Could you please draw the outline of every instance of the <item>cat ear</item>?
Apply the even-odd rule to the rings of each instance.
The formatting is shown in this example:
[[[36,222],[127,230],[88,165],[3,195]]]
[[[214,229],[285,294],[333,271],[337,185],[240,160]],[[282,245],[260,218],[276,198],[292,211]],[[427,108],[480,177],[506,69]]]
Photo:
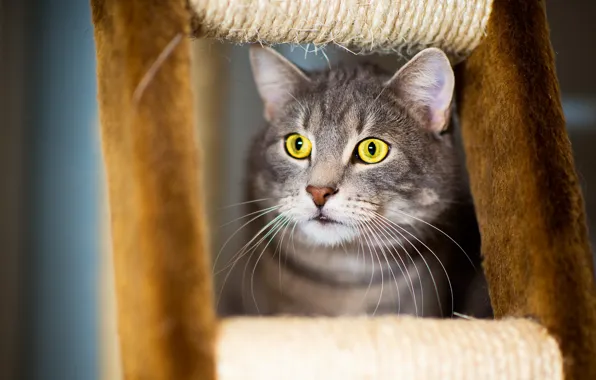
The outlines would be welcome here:
[[[448,125],[455,81],[453,71],[449,60],[441,50],[434,48],[429,48],[420,52],[400,69],[385,85],[393,89],[410,110],[412,110],[412,115],[425,125],[428,130],[437,133],[444,131]]]
[[[250,60],[254,77],[258,91],[265,105],[264,116],[267,121],[271,121],[275,115],[288,101],[292,99],[292,92],[302,83],[306,83],[310,82],[309,78],[297,67],[273,49],[253,44],[250,48]]]

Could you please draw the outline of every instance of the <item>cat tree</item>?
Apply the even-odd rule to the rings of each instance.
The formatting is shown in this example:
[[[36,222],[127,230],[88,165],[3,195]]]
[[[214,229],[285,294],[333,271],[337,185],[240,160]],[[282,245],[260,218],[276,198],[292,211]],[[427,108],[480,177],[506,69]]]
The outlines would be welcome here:
[[[592,261],[585,224],[584,208],[564,123],[543,0],[455,0],[451,1],[395,0],[331,0],[323,2],[302,0],[168,0],[92,0],[97,52],[101,130],[109,191],[112,243],[115,269],[121,358],[125,379],[596,379],[596,308]],[[201,164],[196,146],[189,36],[221,38],[236,42],[339,44],[350,50],[412,53],[427,45],[442,48],[454,58],[458,82],[457,101],[473,194],[482,236],[482,251],[496,321],[415,319],[398,317],[335,319],[266,318],[217,321],[213,307],[212,286],[199,172]],[[210,93],[199,92],[196,99],[206,105],[214,101]]]

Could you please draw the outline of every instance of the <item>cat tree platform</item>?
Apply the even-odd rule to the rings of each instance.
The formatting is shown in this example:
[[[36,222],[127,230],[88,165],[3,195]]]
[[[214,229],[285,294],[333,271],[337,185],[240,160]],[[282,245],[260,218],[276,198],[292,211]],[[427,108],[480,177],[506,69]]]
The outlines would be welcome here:
[[[556,342],[542,326],[524,319],[499,321],[439,320],[402,317],[378,317],[374,318],[309,319],[293,318],[231,319],[222,321],[217,346],[217,375],[220,380],[275,380],[279,379],[346,380],[367,379],[400,380],[526,379],[563,380],[563,363],[561,353]]]

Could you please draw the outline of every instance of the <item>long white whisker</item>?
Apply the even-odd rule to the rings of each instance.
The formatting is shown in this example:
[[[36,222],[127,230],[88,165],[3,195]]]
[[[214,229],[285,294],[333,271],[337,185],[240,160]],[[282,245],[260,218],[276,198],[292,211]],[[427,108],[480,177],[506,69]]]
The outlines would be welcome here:
[[[375,268],[375,264],[373,254],[373,248],[374,244],[372,244],[372,240],[368,239],[363,222],[357,222],[362,228],[362,235],[369,248],[369,254],[371,258],[372,267],[370,280],[366,291],[364,297],[365,301],[370,290],[374,278]],[[383,276],[382,267],[380,259],[375,248],[374,253],[378,260],[381,271],[381,275]],[[381,294],[383,289],[383,278],[381,284]],[[376,313],[376,308],[375,311]]]
[[[242,247],[240,249],[233,257],[236,257],[235,261],[239,260],[250,250],[258,247],[271,232],[271,231],[268,232],[263,236],[255,243],[251,247],[251,245],[264,231],[270,227],[273,228],[284,218],[285,212],[282,212],[263,227]],[[225,267],[215,273],[218,274],[227,268],[230,264],[231,259]]]
[[[373,242],[372,246],[373,248],[379,264],[381,276],[381,291],[380,291],[376,306],[372,314],[374,316],[376,313],[380,304],[382,297],[384,289],[384,272],[382,266],[382,265],[379,254],[378,255],[376,247]],[[363,224],[367,230],[369,231],[371,238],[371,242],[374,238],[378,243],[378,238],[374,235],[369,227],[367,222],[364,221]]]
[[[355,225],[356,228],[359,232],[359,236],[362,238],[359,238],[362,249],[363,262],[364,266],[363,271],[366,272],[366,250],[364,246],[365,242],[370,249],[370,246],[365,236],[365,232],[360,222],[357,222],[357,225]],[[371,275],[369,282],[368,287],[362,300],[364,303],[365,301],[368,293],[372,284],[372,281],[374,277],[374,272],[372,272]],[[372,259],[372,253],[371,255],[371,261]],[[374,270],[374,266],[373,264],[373,268]]]
[[[219,228],[222,228],[235,222],[242,219],[246,218],[255,214],[261,213],[261,212],[274,210],[281,207],[282,206],[276,205],[278,206],[273,206],[268,208],[262,209],[246,214],[235,219],[231,221],[225,223],[219,226]]]
[[[280,198],[260,198],[262,199],[258,199],[247,201],[231,204],[220,208],[220,210],[228,209],[230,208],[248,204],[253,203],[265,201],[269,200],[273,200],[282,199]]]
[[[397,297],[400,298],[399,286],[395,275],[390,263],[384,250],[383,245],[390,251],[388,246],[379,236],[375,231],[375,226],[369,223],[366,223],[369,230],[374,237],[377,241],[382,254],[386,262],[390,272],[393,278],[396,287]],[[381,301],[383,291],[383,287],[382,287],[378,302],[373,315],[376,314]],[[398,262],[398,267],[401,271],[402,275],[405,275],[401,267]],[[383,281],[383,272],[381,267],[382,283]],[[401,306],[401,299],[399,303]]]
[[[289,225],[292,221],[292,219],[288,218],[288,220],[284,227],[284,231],[283,232],[280,240],[273,254],[274,257],[276,253],[279,250],[278,260],[279,264],[279,270],[278,268],[279,276],[279,283],[280,293],[283,293],[282,288],[282,276],[281,261],[281,257],[283,254],[283,241]]]
[[[364,237],[364,231],[357,227],[361,224],[359,222],[356,228],[359,232],[359,236],[358,238],[359,242],[357,254],[357,260],[359,259],[360,251],[361,248],[362,252],[364,271],[366,271],[366,259],[364,243],[367,241]]]
[[[345,254],[347,254],[347,248],[343,240],[341,240],[340,243],[340,245]]]
[[[251,246],[249,246],[250,242],[248,243],[241,249],[240,254],[236,262],[244,256],[249,255],[245,263],[244,268],[242,272],[242,282],[243,286],[242,293],[242,302],[245,306],[245,300],[244,296],[245,292],[244,285],[246,282],[245,278],[246,272],[247,267],[251,260],[254,253],[262,243],[265,239],[273,233],[274,235],[277,231],[277,228],[282,225],[286,218],[284,214],[279,214],[280,218],[273,224],[267,233],[263,236],[255,243]],[[258,305],[256,305],[258,313],[260,314],[260,310],[258,310]]]
[[[402,240],[393,234],[397,233],[404,239],[408,241],[414,248],[421,257],[422,255],[412,243],[404,237],[404,235],[397,231],[391,226],[384,225],[379,222],[383,221],[375,218],[373,213],[373,219],[387,234],[392,235],[397,243],[403,250],[407,256],[407,257],[412,263],[417,274],[421,292],[421,306],[420,315],[424,317],[424,293],[423,288],[422,277],[418,268],[416,262],[412,257],[410,253],[406,248],[401,241]],[[397,256],[399,257],[409,277],[410,282],[414,300],[416,311],[417,317],[418,315],[417,303],[415,295],[413,282],[410,275],[405,263],[399,254]],[[422,258],[429,271],[432,278],[432,273],[429,266],[423,256]],[[394,231],[389,230],[387,227],[391,227]],[[435,287],[436,290],[436,284]]]
[[[442,230],[432,224],[421,219],[406,213],[400,210],[394,209],[389,209],[387,210],[397,212],[403,215],[411,218],[427,225],[439,232],[445,236],[459,248],[464,254],[474,269],[476,272],[478,268],[474,265],[473,261],[468,254],[463,248],[462,246],[455,241],[452,237]]]
[[[296,252],[296,249],[294,239],[294,232],[296,227],[298,223],[297,219],[294,223],[294,224],[290,233],[290,235],[292,246],[292,252],[295,256]],[[284,255],[284,266],[286,266],[287,260],[287,258],[289,254],[289,252],[286,252]]]
[[[410,284],[410,289],[412,296],[416,312],[416,316],[419,316],[418,312],[418,308],[416,296],[412,278],[408,270],[408,268],[405,262],[399,253],[400,252],[396,249],[397,253],[397,257],[401,262],[403,269],[397,260],[391,249],[393,247],[389,247],[389,244],[385,243],[385,247],[386,246],[394,261],[398,264],[401,274],[409,280]],[[384,226],[374,217],[370,222],[377,226],[379,232],[382,233],[385,238],[391,241],[392,237],[395,242],[396,242],[402,247],[409,257],[409,253],[405,249],[401,243],[400,239],[388,232]],[[414,265],[417,272],[420,284],[422,290],[422,281],[419,274],[415,264]]]
[[[379,214],[383,218],[378,220],[383,223],[394,232],[398,234],[412,246],[418,255],[423,261],[430,275],[433,285],[439,306],[442,316],[442,303],[441,303],[437,285],[431,268],[424,256],[416,246],[402,233],[386,221],[388,219]],[[422,316],[424,316],[423,305],[422,303]],[[410,260],[414,261],[413,259]],[[422,287],[421,292],[422,294]]]
[[[360,231],[356,225],[355,228],[358,232],[357,237],[358,235],[358,240],[356,243],[356,250],[357,248],[356,257],[356,263],[360,262],[359,261],[360,253],[360,249],[362,245],[362,240],[360,234],[361,234]],[[363,255],[364,257],[364,254]]]
[[[216,276],[223,271],[230,267],[225,277],[219,292],[216,305],[218,306],[224,289],[228,279],[234,268],[237,262],[241,259],[242,255],[235,259],[231,265],[228,263],[225,267],[218,271],[213,274]],[[276,221],[283,217],[283,214],[280,214],[264,226],[251,240],[251,242],[264,231],[272,225]],[[233,256],[238,256],[238,255],[242,250]],[[219,258],[219,253],[218,256]]]
[[[254,292],[254,277],[257,266],[260,260],[263,256],[266,250],[269,245],[274,239],[277,234],[286,226],[292,221],[287,217],[276,231],[270,238],[258,257],[253,267],[250,284],[251,293],[253,301],[257,310],[258,314],[260,314],[260,312],[256,299]]]
[[[255,217],[251,219],[240,227],[232,234],[229,236],[220,249],[214,261],[213,268],[214,271],[215,269],[218,261],[223,251],[227,245],[236,234],[246,226],[260,217],[265,215],[277,209],[276,207],[275,209],[266,211],[264,211]],[[266,228],[265,226],[261,231]]]
[[[396,223],[385,217],[377,212],[374,212],[377,216],[389,223],[400,229],[412,237],[421,244],[432,254],[439,264],[444,272],[449,286],[451,298],[451,313],[454,309],[454,298],[452,285],[447,271],[442,262],[436,254],[423,242],[404,228]],[[438,292],[438,288],[435,281],[429,266],[423,256],[420,251],[416,249],[415,245],[407,239],[404,235],[400,233],[416,250],[427,266],[431,275],[431,278],[433,282],[437,296],[437,300],[442,314],[442,307],[440,299]]]
[[[241,248],[237,255],[238,256],[237,260],[241,258],[250,252],[254,252],[262,243],[265,239],[273,233],[277,227],[285,221],[286,217],[286,213],[281,213],[275,222],[271,227],[268,232],[264,235],[255,243],[251,245],[252,241],[254,241],[259,235],[261,231],[247,243]]]

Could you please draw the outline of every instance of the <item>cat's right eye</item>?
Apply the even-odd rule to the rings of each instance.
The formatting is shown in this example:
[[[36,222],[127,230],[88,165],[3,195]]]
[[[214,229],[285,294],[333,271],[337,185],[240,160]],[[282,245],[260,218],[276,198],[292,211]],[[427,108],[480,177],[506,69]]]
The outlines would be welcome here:
[[[310,140],[306,137],[297,133],[293,133],[285,137],[285,148],[287,153],[292,157],[298,159],[304,159],[310,156],[312,149],[312,144]]]

